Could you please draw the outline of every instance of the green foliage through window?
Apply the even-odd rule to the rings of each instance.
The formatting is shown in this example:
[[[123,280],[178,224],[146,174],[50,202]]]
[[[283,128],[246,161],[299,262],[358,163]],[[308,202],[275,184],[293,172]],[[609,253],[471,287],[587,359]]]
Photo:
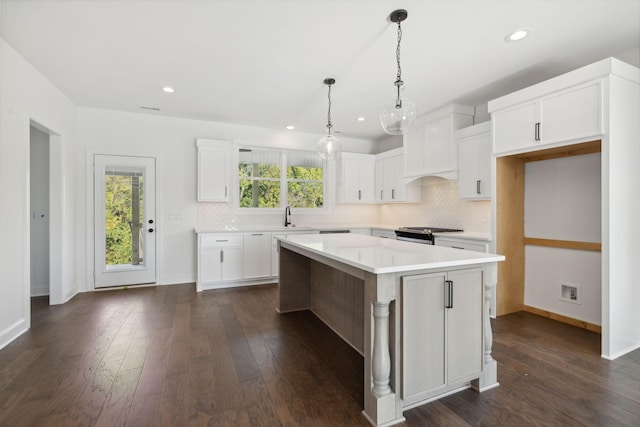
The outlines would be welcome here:
[[[323,163],[315,153],[310,153],[252,149],[240,149],[238,169],[239,179],[239,207],[244,208],[279,208],[288,205],[294,208],[306,208],[315,209],[324,207],[324,174]]]
[[[106,240],[105,255],[105,265],[139,264],[142,259],[142,239],[140,232],[144,216],[143,207],[143,176],[115,173],[105,175],[105,236]]]

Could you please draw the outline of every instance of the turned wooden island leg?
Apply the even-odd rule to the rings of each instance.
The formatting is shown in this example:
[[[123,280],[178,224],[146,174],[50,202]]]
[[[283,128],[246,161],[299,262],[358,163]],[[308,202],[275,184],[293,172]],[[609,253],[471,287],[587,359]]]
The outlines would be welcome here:
[[[373,388],[374,395],[382,396],[391,393],[390,382],[391,365],[389,347],[389,303],[383,302],[373,302],[374,332],[374,338],[372,356],[372,366]]]
[[[385,274],[377,275],[370,273],[365,273],[364,314],[364,360],[365,365],[364,380],[364,415],[374,426],[387,426],[399,423],[405,420],[402,414],[402,403],[397,392],[397,387],[400,355],[398,342],[391,342],[390,338],[398,339],[398,330],[392,336],[390,332],[391,313],[398,314],[389,307],[396,301],[396,278],[394,274]],[[399,321],[395,318],[394,329],[398,326]]]
[[[475,389],[481,392],[495,387],[499,386],[497,379],[497,362],[492,356],[492,351],[493,337],[490,319],[490,310],[493,293],[495,285],[491,283],[484,284],[485,293],[484,298],[483,323],[484,350],[483,363],[483,373],[479,380],[473,382],[472,384]]]

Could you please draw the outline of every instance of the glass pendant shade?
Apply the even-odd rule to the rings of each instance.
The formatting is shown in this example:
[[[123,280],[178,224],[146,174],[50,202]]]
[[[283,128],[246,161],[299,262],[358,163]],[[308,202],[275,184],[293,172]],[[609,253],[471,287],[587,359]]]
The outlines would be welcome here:
[[[338,160],[340,157],[342,144],[340,140],[333,135],[329,134],[319,140],[317,146],[317,151],[320,157],[324,160]]]
[[[408,99],[402,97],[398,108],[397,103],[385,105],[380,113],[380,121],[385,133],[392,135],[401,135],[407,132],[413,124],[416,118],[416,105]]]

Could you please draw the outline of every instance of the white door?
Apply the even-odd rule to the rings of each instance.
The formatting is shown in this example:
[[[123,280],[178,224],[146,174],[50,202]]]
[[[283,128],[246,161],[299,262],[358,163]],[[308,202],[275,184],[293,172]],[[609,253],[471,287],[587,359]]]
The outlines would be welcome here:
[[[100,155],[95,155],[94,181],[95,193],[95,252],[94,271],[96,288],[151,283],[156,282],[156,270],[155,175],[155,158]]]

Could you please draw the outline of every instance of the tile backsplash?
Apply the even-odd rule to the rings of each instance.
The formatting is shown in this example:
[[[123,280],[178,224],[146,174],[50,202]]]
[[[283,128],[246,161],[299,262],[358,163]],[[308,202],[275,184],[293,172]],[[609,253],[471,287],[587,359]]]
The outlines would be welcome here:
[[[422,202],[418,204],[405,204],[385,205],[379,206],[379,222],[383,224],[397,224],[405,226],[427,226],[451,228],[460,228],[466,231],[490,233],[491,201],[473,201],[463,200],[458,197],[458,182],[437,178],[422,178]]]
[[[490,225],[491,205],[489,201],[469,201],[458,199],[458,182],[435,178],[422,178],[422,202],[415,204],[361,205],[336,205],[331,213],[320,215],[296,215],[295,209],[292,210],[292,219],[295,224],[308,226],[319,225],[347,225],[352,226],[385,225],[393,227],[402,226],[433,226],[451,228],[461,228],[467,231],[490,233]],[[279,214],[251,215],[235,214],[231,203],[198,203],[198,229],[250,226],[254,225],[275,226],[282,225],[284,216]]]

